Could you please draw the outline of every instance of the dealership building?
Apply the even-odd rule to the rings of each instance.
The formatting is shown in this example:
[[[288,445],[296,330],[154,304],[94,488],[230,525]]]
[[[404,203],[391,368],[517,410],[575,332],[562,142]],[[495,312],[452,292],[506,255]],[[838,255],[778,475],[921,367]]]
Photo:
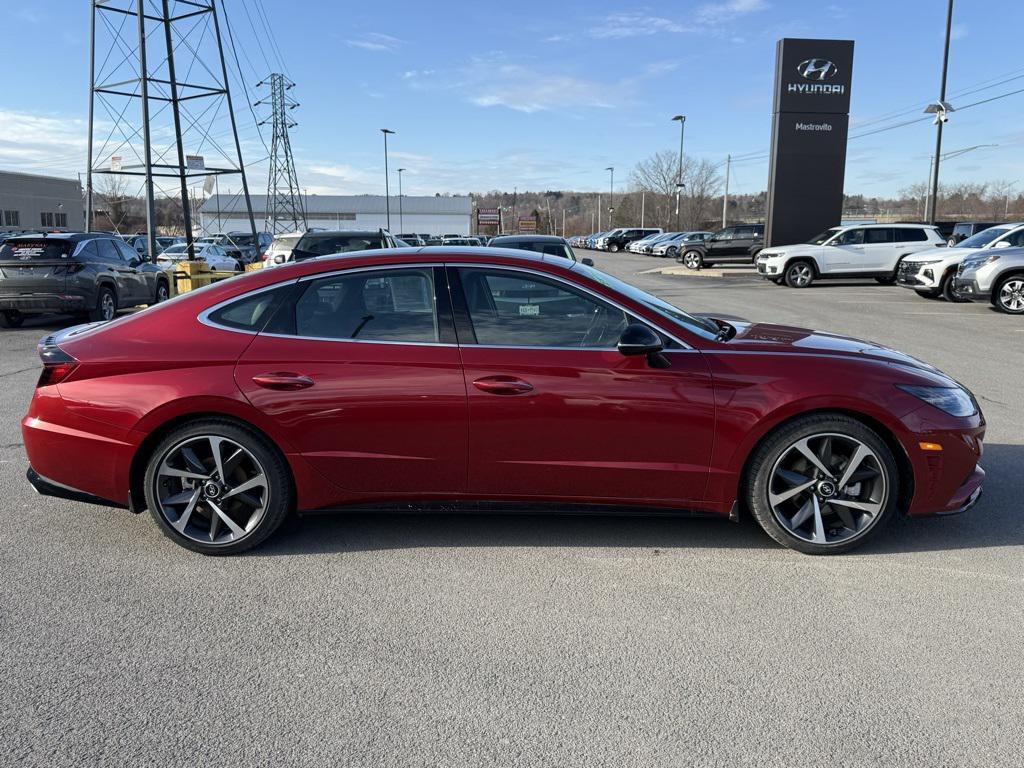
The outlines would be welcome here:
[[[19,172],[0,171],[0,232],[44,229],[49,230],[55,229],[79,231],[84,230],[84,210],[81,186],[78,180],[67,179]]]
[[[402,196],[401,201],[394,195],[390,200],[390,230],[394,233],[411,233],[435,235],[450,234],[466,234],[470,232],[472,206],[469,196]],[[385,196],[361,195],[353,196],[331,195],[303,195],[308,226],[312,228],[366,230],[387,228],[387,209]],[[242,194],[220,194],[209,197],[200,207],[200,225],[205,235],[216,232],[247,231],[250,227]],[[257,231],[272,230],[267,224],[266,195],[252,195],[251,199]]]

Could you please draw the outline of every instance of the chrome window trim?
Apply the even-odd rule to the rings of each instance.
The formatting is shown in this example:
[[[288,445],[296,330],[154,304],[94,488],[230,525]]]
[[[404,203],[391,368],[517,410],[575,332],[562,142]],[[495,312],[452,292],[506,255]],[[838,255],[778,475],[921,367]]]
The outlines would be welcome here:
[[[521,267],[483,263],[448,262],[430,262],[419,264],[400,263],[341,269],[307,275],[274,283],[221,301],[201,312],[196,318],[201,324],[224,331],[275,338],[362,344],[383,344],[397,346],[417,346],[455,348],[512,349],[531,350],[597,352],[618,352],[618,348],[588,348],[523,346],[507,345],[457,344],[438,342],[411,342],[353,339],[344,339],[258,332],[221,325],[210,320],[209,316],[226,305],[249,298],[263,292],[318,279],[370,271],[444,268],[445,267],[494,269],[517,272],[522,272],[562,283],[585,293],[631,316],[636,314],[622,305],[576,283],[546,272],[541,272]],[[665,349],[665,353],[699,351],[691,345],[665,330],[660,325],[644,320],[648,325],[680,345],[682,349]]]
[[[461,263],[449,263],[445,266],[459,268],[496,269],[517,272],[522,272],[557,281],[583,292],[604,303],[609,304],[630,316],[636,316],[635,312],[608,298],[584,286],[546,272],[538,272],[527,268],[504,265]],[[666,331],[660,326],[644,319],[646,323],[687,350],[695,349],[691,345],[680,339],[675,335]],[[596,351],[596,348],[552,347],[546,347],[550,349],[585,351]],[[494,348],[539,349],[544,347],[500,345]],[[489,345],[471,344],[466,344],[467,347],[481,347]]]

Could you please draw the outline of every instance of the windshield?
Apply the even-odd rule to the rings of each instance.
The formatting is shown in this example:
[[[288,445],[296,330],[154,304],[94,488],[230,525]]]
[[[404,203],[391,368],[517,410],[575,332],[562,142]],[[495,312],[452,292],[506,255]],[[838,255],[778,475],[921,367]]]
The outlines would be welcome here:
[[[962,241],[954,247],[959,248],[979,248],[987,246],[1001,236],[1011,231],[1011,227],[992,227],[976,234]]]
[[[841,230],[838,226],[827,230],[806,242],[807,244],[822,245]]]
[[[614,290],[651,309],[664,317],[681,325],[705,339],[714,339],[721,329],[710,320],[695,317],[667,302],[601,271],[578,262],[573,269],[603,285]]]

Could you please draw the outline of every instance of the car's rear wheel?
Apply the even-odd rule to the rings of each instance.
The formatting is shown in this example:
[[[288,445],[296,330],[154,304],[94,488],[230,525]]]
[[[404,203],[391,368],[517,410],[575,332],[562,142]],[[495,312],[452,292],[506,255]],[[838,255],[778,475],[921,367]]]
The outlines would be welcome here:
[[[116,315],[117,307],[117,299],[113,289],[104,286],[99,289],[95,308],[89,312],[89,319],[92,321],[108,321],[113,320]]]
[[[992,302],[996,308],[1005,313],[1017,315],[1024,314],[1024,275],[1013,275],[999,282],[992,296]]]
[[[0,313],[0,327],[9,328],[17,328],[21,327],[26,317],[20,312],[16,310],[8,310]]]
[[[809,262],[802,260],[798,260],[787,265],[783,276],[786,285],[792,288],[805,288],[812,284],[815,276],[813,267]]]
[[[703,255],[698,251],[691,250],[684,253],[682,259],[682,263],[689,269],[695,270],[700,269],[703,265]]]
[[[262,543],[280,526],[292,507],[293,493],[287,465],[277,449],[263,437],[230,421],[213,419],[198,421],[178,428],[161,441],[150,457],[144,477],[144,490],[148,508],[163,532],[181,546],[206,554],[219,555],[241,552]]]
[[[770,536],[783,545],[808,554],[832,554],[846,551],[860,545],[878,533],[895,514],[898,495],[898,471],[892,453],[881,438],[863,423],[847,416],[823,414],[800,418],[784,426],[763,442],[752,458],[747,475],[747,500],[754,517]]]

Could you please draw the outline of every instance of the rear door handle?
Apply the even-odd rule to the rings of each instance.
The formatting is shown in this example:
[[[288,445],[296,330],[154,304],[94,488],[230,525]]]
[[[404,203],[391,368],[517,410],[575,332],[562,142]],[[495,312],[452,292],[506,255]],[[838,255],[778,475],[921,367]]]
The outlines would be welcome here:
[[[478,389],[486,393],[502,395],[512,395],[529,393],[534,389],[532,385],[527,382],[512,376],[504,375],[496,375],[481,378],[473,381],[473,385]]]
[[[270,372],[256,375],[252,377],[254,383],[263,388],[275,390],[299,390],[314,386],[314,380],[308,376],[291,372]]]

